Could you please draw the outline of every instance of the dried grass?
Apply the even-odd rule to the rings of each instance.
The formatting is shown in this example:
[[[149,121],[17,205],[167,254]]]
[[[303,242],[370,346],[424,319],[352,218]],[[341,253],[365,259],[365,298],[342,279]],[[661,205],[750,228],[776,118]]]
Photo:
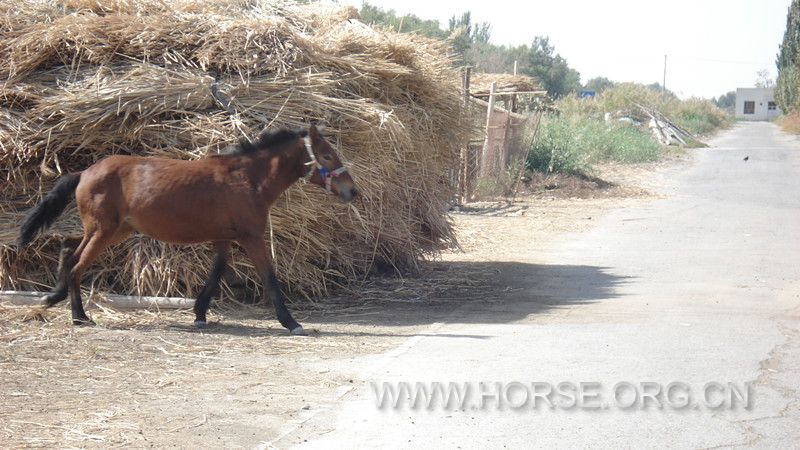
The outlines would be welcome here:
[[[470,90],[473,95],[488,95],[491,89],[491,84],[496,82],[496,92],[527,92],[540,90],[541,88],[535,79],[524,75],[501,74],[489,73],[475,73],[471,75],[470,86]]]
[[[294,291],[310,296],[359,280],[376,270],[414,271],[418,260],[454,238],[443,208],[453,195],[447,172],[456,165],[460,135],[464,132],[457,74],[443,44],[415,36],[373,30],[354,19],[354,9],[253,1],[49,0],[0,5],[0,105],[0,175],[7,185],[0,193],[0,289],[41,289],[54,282],[58,236],[81,234],[75,211],[68,211],[49,234],[19,256],[13,246],[21,216],[46,192],[59,174],[82,169],[105,155],[120,153],[194,159],[213,153],[239,138],[254,135],[267,126],[300,126],[317,119],[326,125],[329,138],[338,146],[364,196],[355,206],[344,206],[314,186],[295,185],[273,208],[274,244],[279,275]],[[103,255],[88,276],[94,289],[125,294],[192,296],[211,266],[211,254],[205,246],[172,246],[137,236]],[[259,284],[245,257],[234,252],[232,281],[256,288]],[[233,297],[235,291],[229,284],[224,291]]]
[[[791,111],[781,116],[778,117],[776,121],[781,128],[785,131],[789,133],[796,134],[800,134],[800,112],[796,111]]]

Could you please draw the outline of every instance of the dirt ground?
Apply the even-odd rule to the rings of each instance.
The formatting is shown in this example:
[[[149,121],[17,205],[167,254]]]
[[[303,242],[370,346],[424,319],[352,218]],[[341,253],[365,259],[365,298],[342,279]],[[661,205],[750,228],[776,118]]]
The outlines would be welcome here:
[[[493,261],[513,261],[522,249],[553,240],[566,233],[587,229],[607,210],[653,199],[657,194],[657,165],[603,167],[598,176],[603,180],[554,177],[533,180],[513,203],[491,202],[474,204],[453,213],[462,247],[445,253],[438,259],[423,263],[420,277],[373,279],[346,295],[324,299],[313,305],[292,305],[298,319],[312,333],[311,337],[292,337],[275,321],[271,309],[252,307],[213,309],[209,328],[199,331],[193,328],[191,311],[114,311],[93,304],[87,309],[99,325],[90,329],[70,327],[68,306],[48,310],[45,322],[29,320],[30,308],[0,305],[0,440],[4,447],[204,447],[251,448],[279,436],[289,425],[301,424],[310,409],[335,399],[355,381],[359,356],[384,352],[419,334],[463,303],[501,298],[509,283]],[[322,362],[334,360],[353,365],[352,375],[332,374]]]

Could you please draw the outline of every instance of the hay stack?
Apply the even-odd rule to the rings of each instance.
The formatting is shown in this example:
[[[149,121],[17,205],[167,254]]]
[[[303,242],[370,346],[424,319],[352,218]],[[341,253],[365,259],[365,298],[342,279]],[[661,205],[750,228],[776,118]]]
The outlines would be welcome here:
[[[472,73],[470,91],[472,95],[477,96],[488,97],[490,92],[491,84],[496,82],[496,93],[504,94],[518,92],[532,92],[539,91],[541,88],[535,79],[524,75],[485,73]]]
[[[348,164],[364,197],[352,209],[314,187],[297,184],[273,207],[274,245],[279,276],[295,291],[313,295],[381,269],[412,270],[418,259],[454,238],[442,206],[453,196],[446,172],[456,164],[462,126],[458,82],[443,44],[415,36],[374,30],[358,22],[355,9],[229,0],[90,0],[41,0],[0,4],[0,176],[5,182],[0,194],[0,289],[42,289],[53,284],[59,235],[79,233],[80,225],[74,210],[67,211],[49,235],[18,256],[13,246],[21,216],[50,188],[59,174],[84,168],[104,156],[117,153],[201,159],[243,136],[254,136],[267,126],[303,126],[310,120],[320,121]],[[138,235],[103,255],[88,276],[96,289],[126,294],[192,296],[211,266],[211,251],[204,246],[169,246]],[[234,255],[233,269],[254,288],[259,280],[242,255]]]

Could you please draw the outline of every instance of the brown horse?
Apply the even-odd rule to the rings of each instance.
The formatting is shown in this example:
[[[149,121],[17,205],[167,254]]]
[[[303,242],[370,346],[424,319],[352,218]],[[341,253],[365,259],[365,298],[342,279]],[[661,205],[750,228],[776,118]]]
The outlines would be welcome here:
[[[94,324],[84,311],[81,299],[80,284],[84,272],[103,250],[124,240],[134,231],[171,243],[212,242],[217,253],[213,268],[195,303],[196,327],[204,328],[210,300],[216,292],[227,263],[231,241],[237,242],[245,251],[263,280],[265,297],[272,300],[279,322],[293,334],[305,334],[303,328],[295,321],[286,307],[264,239],[268,209],[285,190],[301,177],[339,196],[343,202],[350,202],[357,194],[353,181],[337,154],[313,124],[307,131],[280,130],[263,133],[256,142],[241,142],[219,155],[193,161],[127,156],[110,156],[99,161],[84,171],[63,176],[54,187],[27,215],[21,227],[18,247],[25,248],[38,232],[50,226],[66,207],[74,192],[84,230],[83,238],[65,238],[61,251],[57,284],[52,293],[43,298],[44,307],[49,308],[71,295],[72,320],[74,325]]]

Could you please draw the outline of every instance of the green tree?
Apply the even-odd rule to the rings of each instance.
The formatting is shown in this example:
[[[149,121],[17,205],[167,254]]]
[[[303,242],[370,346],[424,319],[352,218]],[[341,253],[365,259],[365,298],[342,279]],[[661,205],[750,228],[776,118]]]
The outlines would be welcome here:
[[[776,102],[784,112],[795,110],[800,106],[800,71],[796,65],[791,65],[785,67],[781,70],[776,84],[775,95]]]
[[[513,70],[513,63],[514,59],[509,48],[498,46],[488,43],[474,42],[466,51],[464,55],[464,60],[470,65],[475,68],[476,71],[490,73],[511,73]]]
[[[764,88],[771,88],[775,86],[773,79],[769,75],[768,70],[764,69],[757,72],[757,78],[755,82],[755,87]]]
[[[656,92],[661,93],[667,98],[671,98],[678,99],[677,95],[669,89],[664,89],[660,82],[656,82],[645,85],[645,87],[652,91]]]
[[[486,22],[476,23],[472,22],[471,12],[467,11],[458,16],[452,16],[449,21],[448,28],[449,38],[453,46],[456,53],[461,56],[462,62],[466,64],[475,65],[476,61],[470,59],[470,51],[476,44],[485,46],[489,45],[490,33],[491,28],[490,24]]]
[[[783,68],[793,66],[797,64],[797,57],[800,50],[800,1],[793,0],[788,10],[787,17],[787,23],[782,43],[779,48],[776,64],[779,70]]]
[[[800,75],[798,71],[798,56],[800,56],[800,0],[793,0],[788,10],[786,30],[777,57],[776,63],[778,70],[778,76],[776,84],[776,100],[783,111],[790,111],[800,106]]]
[[[730,91],[725,94],[719,96],[718,98],[712,99],[716,106],[721,109],[732,109],[735,107],[736,97],[736,91]]]
[[[441,29],[436,21],[422,19],[413,15],[398,16],[394,10],[385,10],[364,2],[360,12],[363,21],[372,24],[379,24],[401,32],[412,32],[438,39],[448,39],[458,57],[458,63],[470,65],[480,71],[492,73],[512,73],[514,62],[518,61],[518,72],[536,78],[544,89],[553,97],[561,97],[581,89],[580,74],[569,66],[566,59],[557,53],[547,37],[540,36],[535,38],[531,46],[523,45],[514,47],[498,46],[490,43],[491,25],[486,22],[475,23],[469,11],[451,17],[446,30]]]
[[[467,39],[471,42],[488,43],[490,36],[491,25],[487,22],[476,23],[472,24],[471,12],[468,11],[463,13],[460,17],[454,15],[449,20],[448,32],[452,33],[460,30],[464,30]]]
[[[398,16],[394,10],[384,10],[381,8],[364,2],[359,13],[364,23],[371,24],[379,24],[387,27],[399,32],[416,33],[429,37],[437,39],[446,39],[449,34],[440,28],[438,21],[432,20],[424,20],[412,14]]]
[[[595,77],[586,82],[586,89],[596,91],[598,94],[608,89],[612,88],[617,84],[605,77]]]
[[[528,52],[526,63],[522,70],[529,75],[537,79],[544,89],[546,89],[551,97],[558,98],[580,89],[580,74],[575,70],[569,67],[566,60],[555,52],[555,48],[549,42],[549,37],[536,36]]]
[[[490,38],[491,32],[491,25],[487,22],[482,22],[477,24],[473,30],[473,42],[481,44],[488,44]]]

